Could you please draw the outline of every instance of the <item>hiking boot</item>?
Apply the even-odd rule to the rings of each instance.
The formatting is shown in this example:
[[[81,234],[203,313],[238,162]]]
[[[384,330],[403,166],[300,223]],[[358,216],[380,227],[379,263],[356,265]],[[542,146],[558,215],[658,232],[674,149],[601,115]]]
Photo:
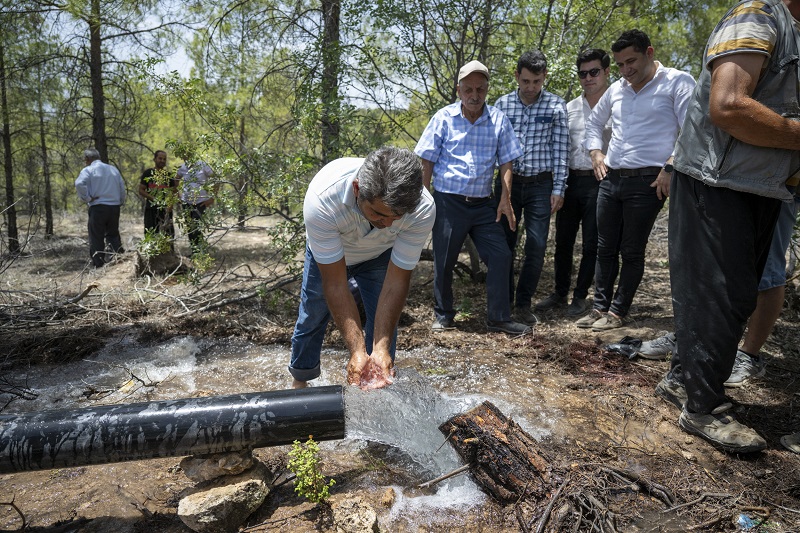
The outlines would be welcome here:
[[[529,308],[517,307],[514,312],[514,315],[517,320],[522,323],[531,326],[538,324],[540,322],[538,318]]]
[[[764,376],[765,370],[764,362],[761,356],[753,356],[741,350],[737,350],[735,361],[730,377],[725,381],[724,386],[729,387],[740,387],[746,384],[752,378]]]
[[[575,325],[579,328],[591,328],[594,323],[598,321],[606,315],[600,311],[596,309],[592,309],[590,313],[575,322]]]
[[[431,326],[431,330],[435,332],[455,329],[455,323],[453,319],[447,318],[443,318],[441,319],[435,319]]]
[[[676,349],[676,336],[673,331],[653,340],[642,343],[637,353],[642,358],[653,360],[662,360]]]
[[[665,400],[674,405],[679,409],[683,409],[684,405],[688,399],[688,396],[684,385],[672,379],[665,375],[655,388],[655,395],[660,397]]]
[[[717,448],[727,453],[752,453],[765,449],[767,445],[766,441],[752,429],[736,421],[732,414],[728,413],[732,407],[731,403],[726,402],[717,407],[709,414],[689,413],[684,406],[679,419],[679,426],[685,431],[700,437],[707,441]]]
[[[623,318],[616,316],[610,313],[607,313],[601,318],[592,324],[591,329],[596,332],[619,328],[623,326],[624,322]]]
[[[560,296],[555,293],[553,293],[547,297],[534,305],[537,311],[545,311],[553,309],[557,307],[563,306],[567,301],[566,296]]]
[[[512,321],[493,321],[489,320],[487,323],[487,328],[489,332],[502,332],[513,335],[520,335],[532,332],[532,328],[525,324]]]
[[[592,301],[585,298],[580,299],[576,298],[573,298],[572,301],[567,308],[566,313],[569,316],[578,316],[582,315],[588,311],[592,305]]]

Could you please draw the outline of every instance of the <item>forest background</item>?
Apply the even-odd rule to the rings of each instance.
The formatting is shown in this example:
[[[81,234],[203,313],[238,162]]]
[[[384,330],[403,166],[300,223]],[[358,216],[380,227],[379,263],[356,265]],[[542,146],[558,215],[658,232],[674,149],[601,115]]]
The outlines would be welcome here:
[[[458,68],[469,60],[480,59],[492,70],[489,103],[515,87],[513,72],[518,55],[531,48],[542,49],[550,62],[546,89],[569,100],[580,94],[574,64],[577,53],[587,47],[607,48],[623,30],[637,27],[649,33],[660,62],[698,75],[705,41],[731,1],[627,0],[381,0],[367,3],[349,0],[301,0],[291,4],[272,0],[194,1],[68,0],[0,1],[0,110],[4,183],[0,273],[34,235],[53,236],[53,212],[84,210],[74,193],[73,181],[83,166],[82,150],[94,144],[103,159],[119,167],[131,193],[123,211],[137,214],[142,208],[135,193],[142,170],[151,166],[155,149],[168,150],[170,172],[184,159],[203,158],[215,169],[221,185],[218,208],[209,230],[245,226],[252,216],[278,215],[280,221],[269,229],[287,261],[294,261],[302,239],[301,203],[308,181],[325,162],[341,156],[363,156],[384,143],[412,148],[432,113],[456,99],[455,79]]]

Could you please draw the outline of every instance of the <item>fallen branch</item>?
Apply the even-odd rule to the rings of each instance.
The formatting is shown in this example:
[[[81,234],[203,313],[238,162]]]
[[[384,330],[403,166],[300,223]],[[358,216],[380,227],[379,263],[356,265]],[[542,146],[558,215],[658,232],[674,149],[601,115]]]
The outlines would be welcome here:
[[[612,467],[601,467],[601,471],[605,472],[619,478],[623,478],[623,480],[630,481],[636,484],[637,488],[642,489],[648,493],[657,497],[668,506],[673,506],[675,502],[674,497],[667,487],[651,481],[634,473]]]
[[[462,473],[470,469],[472,465],[464,465],[448,473],[427,482],[418,485],[418,488],[427,488],[433,485]]]
[[[728,498],[735,497],[731,494],[725,493],[704,493],[694,500],[675,506],[669,508],[662,511],[662,513],[671,512],[675,511],[679,509],[697,504],[701,502],[707,498]]]
[[[0,502],[0,505],[12,507],[11,508],[18,514],[22,521],[22,527],[18,530],[23,531],[27,529],[27,525],[26,518],[24,514],[14,502],[15,498],[13,496],[10,502]]]
[[[537,525],[536,533],[543,533],[548,521],[553,508],[556,501],[559,497],[564,488],[570,480],[568,476],[562,483],[553,496],[545,509],[538,526]]]

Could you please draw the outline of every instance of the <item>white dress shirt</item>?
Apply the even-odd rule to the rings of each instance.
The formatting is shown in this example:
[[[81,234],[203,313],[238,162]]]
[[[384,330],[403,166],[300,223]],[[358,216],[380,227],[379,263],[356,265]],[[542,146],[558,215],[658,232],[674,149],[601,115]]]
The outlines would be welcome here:
[[[567,103],[567,111],[570,142],[569,168],[576,170],[592,170],[592,162],[589,152],[584,147],[584,142],[586,130],[586,123],[593,110],[583,94]],[[611,135],[611,122],[609,119],[603,132],[603,153],[607,150]]]
[[[591,150],[603,148],[603,130],[610,117],[612,124],[612,133],[605,159],[606,166],[613,169],[633,169],[654,166],[663,166],[673,153],[676,140],[684,119],[689,101],[696,83],[690,74],[679,70],[665,67],[656,61],[657,70],[653,78],[636,93],[626,79],[621,79],[611,85],[594,108],[586,126],[585,149]]]

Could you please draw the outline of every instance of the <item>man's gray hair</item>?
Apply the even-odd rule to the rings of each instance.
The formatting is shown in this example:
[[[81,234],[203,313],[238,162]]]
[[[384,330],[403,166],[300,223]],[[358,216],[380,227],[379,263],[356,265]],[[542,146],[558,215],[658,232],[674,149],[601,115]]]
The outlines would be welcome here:
[[[422,167],[418,157],[411,150],[385,146],[371,153],[367,156],[357,175],[359,190],[359,198],[370,203],[380,199],[396,216],[401,216],[414,210],[418,204],[422,193]]]
[[[84,150],[83,154],[85,159],[92,160],[98,160],[100,159],[100,155],[99,151],[95,148],[89,148],[85,150]]]

